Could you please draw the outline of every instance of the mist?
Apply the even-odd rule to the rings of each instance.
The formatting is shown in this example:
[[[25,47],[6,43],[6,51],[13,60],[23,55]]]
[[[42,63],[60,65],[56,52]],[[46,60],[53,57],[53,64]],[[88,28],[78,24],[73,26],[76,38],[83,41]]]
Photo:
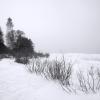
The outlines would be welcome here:
[[[56,53],[100,53],[100,0],[0,0],[0,25],[2,28],[4,33],[6,34],[6,22],[8,17],[11,17],[13,21],[14,25],[14,29],[19,29],[25,32],[28,37],[31,38],[37,50],[45,52]]]

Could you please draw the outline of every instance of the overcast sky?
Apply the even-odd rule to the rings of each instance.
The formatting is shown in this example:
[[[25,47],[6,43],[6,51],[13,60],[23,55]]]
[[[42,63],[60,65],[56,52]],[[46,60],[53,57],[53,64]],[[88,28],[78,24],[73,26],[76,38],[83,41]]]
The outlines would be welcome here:
[[[28,37],[30,37],[35,44],[36,49],[46,52],[67,53],[73,53],[71,52],[78,53],[100,53],[100,0],[0,0],[0,25],[5,33],[6,29],[6,27],[5,25],[8,17],[11,17],[13,20],[14,26],[15,29],[19,29],[25,32]]]

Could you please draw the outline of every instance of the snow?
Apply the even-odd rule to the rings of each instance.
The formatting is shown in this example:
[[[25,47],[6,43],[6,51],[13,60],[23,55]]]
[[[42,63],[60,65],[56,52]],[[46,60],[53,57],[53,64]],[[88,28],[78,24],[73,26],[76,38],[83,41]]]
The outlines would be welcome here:
[[[56,54],[55,53],[50,55],[50,59],[54,59],[58,58],[56,59],[61,60],[64,56],[64,60],[65,58],[66,62],[70,62],[74,65],[73,68],[74,66],[74,71],[78,69],[79,70],[80,69],[84,70],[82,69],[86,70],[92,66],[96,67],[100,67],[100,54],[76,54],[72,53],[64,54],[58,54],[60,53]]]
[[[85,100],[100,100],[100,96],[99,92],[98,94],[85,95],[67,94],[61,87],[58,83],[48,80],[39,75],[33,74],[35,73],[30,73],[25,66],[26,65],[16,63],[11,59],[4,59],[0,61],[0,100]],[[74,64],[74,70],[79,69],[84,69],[89,68],[87,67],[93,65],[99,67],[100,67],[100,55],[84,54],[67,54],[63,56],[65,56],[66,60],[71,60]],[[50,59],[52,59],[58,57],[60,59],[62,56],[62,54],[51,54]]]

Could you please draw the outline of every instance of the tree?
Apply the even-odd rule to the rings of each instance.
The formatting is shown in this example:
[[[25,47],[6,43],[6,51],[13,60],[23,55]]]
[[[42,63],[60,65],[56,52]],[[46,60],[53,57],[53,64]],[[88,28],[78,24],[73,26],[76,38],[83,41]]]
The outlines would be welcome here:
[[[9,52],[8,48],[4,45],[3,34],[2,30],[1,29],[0,27],[0,54],[4,54],[9,53]]]
[[[21,36],[25,34],[23,31],[19,30],[17,30],[16,33],[16,37],[17,37]]]
[[[11,18],[9,17],[7,21],[7,25],[6,23],[7,29],[7,33],[11,31],[12,31],[14,26]]]
[[[33,44],[31,40],[25,37],[19,36],[19,37],[15,45],[15,47],[13,51],[14,51],[15,56],[19,58],[23,57],[30,58],[32,57],[34,52],[34,48]]]
[[[33,44],[31,40],[25,37],[19,36],[19,37],[15,45],[15,49],[14,47],[13,52],[14,55],[13,56],[15,57],[15,61],[18,63],[28,64],[27,63],[29,62],[29,58],[32,58],[34,53],[34,49]]]
[[[3,38],[3,33],[0,26],[0,43],[4,43]]]
[[[8,18],[6,26],[7,26],[6,41],[7,46],[9,49],[13,49],[14,39],[14,35],[15,31],[13,30],[13,26],[14,26],[11,18]]]
[[[6,36],[7,47],[12,50],[15,46],[15,42],[16,42],[14,37],[15,31],[13,30],[9,32],[8,32]]]
[[[12,50],[13,49],[15,48],[15,44],[17,41],[18,37],[24,35],[24,32],[19,30],[13,30],[13,28],[14,26],[11,18],[8,18],[6,26],[7,26],[6,42],[7,46],[7,47]]]

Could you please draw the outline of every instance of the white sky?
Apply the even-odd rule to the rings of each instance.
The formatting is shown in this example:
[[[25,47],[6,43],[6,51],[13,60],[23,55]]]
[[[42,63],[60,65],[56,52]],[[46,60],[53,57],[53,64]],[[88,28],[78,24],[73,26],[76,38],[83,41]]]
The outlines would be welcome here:
[[[71,52],[78,53],[100,53],[100,0],[0,0],[0,24],[3,29],[4,33],[6,29],[5,25],[8,17],[11,17],[13,20],[15,27],[15,29],[19,29],[25,32],[27,36],[29,36],[35,44],[36,49],[46,52],[60,52],[69,53],[67,52],[73,53]]]

